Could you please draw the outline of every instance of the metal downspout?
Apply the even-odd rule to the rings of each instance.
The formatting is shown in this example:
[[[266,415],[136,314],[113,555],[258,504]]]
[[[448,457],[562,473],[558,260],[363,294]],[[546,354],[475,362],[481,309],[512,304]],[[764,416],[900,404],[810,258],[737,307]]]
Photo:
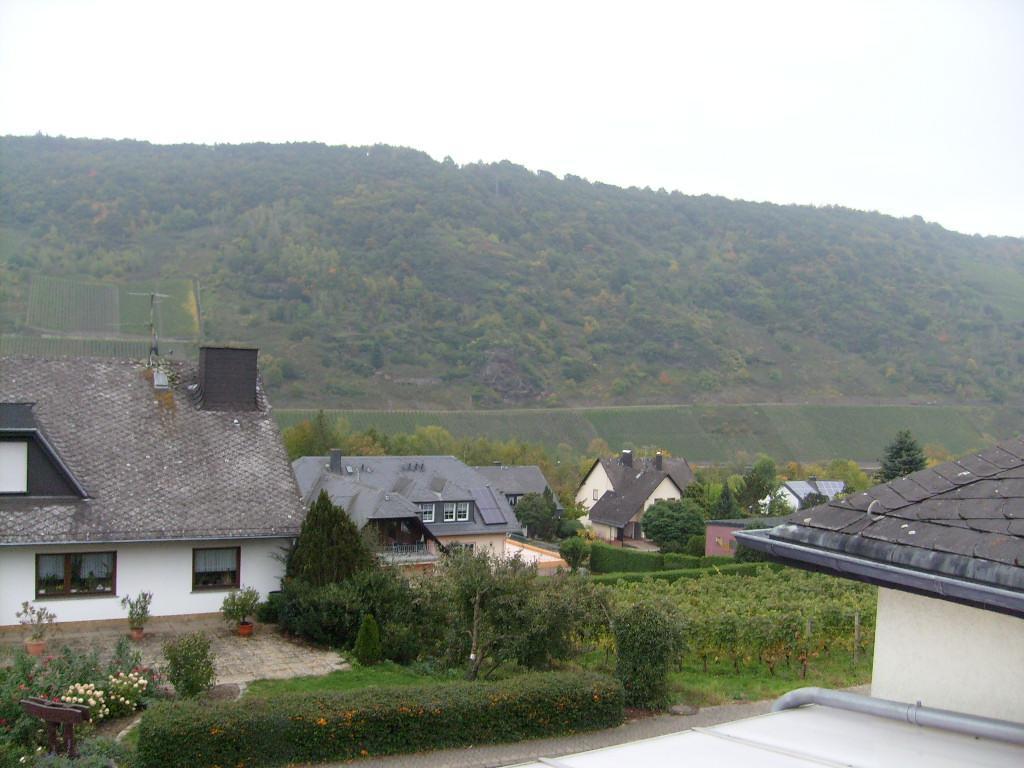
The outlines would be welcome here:
[[[771,711],[775,712],[813,704],[862,713],[923,726],[1021,745],[1024,745],[1024,724],[922,706],[920,703],[912,704],[815,687],[805,687],[786,693],[772,704]]]

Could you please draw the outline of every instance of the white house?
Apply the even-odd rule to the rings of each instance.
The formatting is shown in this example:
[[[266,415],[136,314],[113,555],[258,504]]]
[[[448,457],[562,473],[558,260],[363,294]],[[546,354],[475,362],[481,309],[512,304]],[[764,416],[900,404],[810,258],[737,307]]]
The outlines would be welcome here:
[[[1024,443],[1017,438],[986,450],[790,516],[786,522],[768,530],[736,532],[737,540],[790,564],[880,585],[871,695],[1024,724]]]
[[[845,482],[838,480],[819,480],[813,476],[805,480],[795,480],[784,482],[777,491],[790,508],[795,511],[805,506],[805,500],[814,496],[822,496],[829,501],[846,490]],[[760,501],[762,508],[767,508],[772,496],[767,496]]]
[[[283,566],[277,557],[299,530],[303,514],[298,490],[268,404],[257,380],[257,350],[203,347],[198,368],[181,362],[161,362],[158,367],[116,359],[0,357],[0,626],[18,623],[15,614],[24,600],[52,610],[60,622],[124,618],[119,599],[145,591],[153,592],[153,616],[217,612],[226,592],[240,585],[253,586],[262,594],[279,588]]]
[[[588,511],[580,521],[593,530],[598,537],[610,541],[624,541],[644,538],[641,523],[644,512],[658,501],[679,500],[686,486],[693,480],[693,473],[685,459],[664,458],[660,452],[652,459],[634,459],[631,451],[623,450],[618,458],[598,458],[582,480],[574,499]]]

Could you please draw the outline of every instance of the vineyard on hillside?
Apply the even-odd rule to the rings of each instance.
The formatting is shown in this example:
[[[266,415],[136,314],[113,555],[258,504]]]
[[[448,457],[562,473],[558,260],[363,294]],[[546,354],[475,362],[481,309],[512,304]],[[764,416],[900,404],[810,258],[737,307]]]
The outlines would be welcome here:
[[[85,333],[89,332],[108,335],[117,333],[120,329],[119,294],[116,285],[42,276],[37,276],[32,279],[29,295],[27,325],[42,330]]]
[[[148,356],[150,343],[148,339],[113,339],[85,338],[65,336],[32,336],[13,334],[1,334],[0,339],[0,355],[13,355],[18,354],[45,357],[73,356],[90,357],[110,357],[130,359],[142,359]],[[161,341],[160,346],[161,354],[172,359],[193,361],[197,359],[198,349],[196,344],[188,342],[173,342]]]

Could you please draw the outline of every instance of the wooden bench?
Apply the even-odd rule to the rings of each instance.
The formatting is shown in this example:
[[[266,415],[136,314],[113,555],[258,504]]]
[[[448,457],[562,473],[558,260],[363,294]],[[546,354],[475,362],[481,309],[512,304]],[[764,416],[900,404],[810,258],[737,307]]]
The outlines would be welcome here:
[[[91,720],[90,708],[84,705],[50,701],[42,698],[32,697],[19,701],[26,714],[43,720],[46,724],[49,750],[50,755],[66,754],[69,759],[78,758],[78,753],[73,726]],[[58,727],[60,727],[60,739],[58,742]]]

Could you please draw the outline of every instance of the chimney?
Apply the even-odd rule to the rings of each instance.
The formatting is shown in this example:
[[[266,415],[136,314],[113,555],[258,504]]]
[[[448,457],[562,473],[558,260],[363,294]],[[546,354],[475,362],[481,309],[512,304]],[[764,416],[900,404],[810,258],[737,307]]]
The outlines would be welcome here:
[[[333,448],[329,450],[330,460],[329,468],[331,472],[338,473],[340,474],[342,470],[341,458],[342,454],[341,450],[337,448]]]
[[[631,450],[626,449],[621,451],[621,465],[628,467],[633,467],[633,458]]]
[[[661,451],[657,451],[655,457],[655,466],[656,470],[661,471],[663,470],[663,457]]]
[[[257,409],[257,364],[258,348],[235,348],[202,346],[199,355],[199,395],[202,409],[220,411],[251,411]]]

